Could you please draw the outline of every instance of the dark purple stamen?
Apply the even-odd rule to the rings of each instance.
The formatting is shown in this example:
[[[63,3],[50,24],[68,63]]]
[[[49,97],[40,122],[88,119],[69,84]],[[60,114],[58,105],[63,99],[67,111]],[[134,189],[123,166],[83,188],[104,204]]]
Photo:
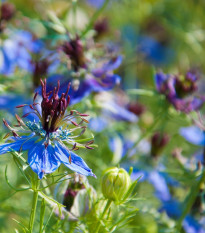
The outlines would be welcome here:
[[[13,17],[15,13],[15,9],[14,5],[8,2],[4,2],[4,4],[3,2],[0,8],[0,21],[3,20],[8,21]]]
[[[198,79],[194,73],[188,72],[185,76],[184,80],[182,80],[178,77],[176,75],[175,80],[175,85],[176,93],[178,97],[182,98],[187,95],[188,95],[196,91],[198,87],[196,82]]]
[[[68,42],[64,42],[63,46],[62,44],[62,49],[65,54],[70,58],[71,62],[71,64],[74,70],[77,71],[80,69],[78,68],[86,68],[85,58],[84,55],[83,46],[78,36],[75,39],[71,40]]]
[[[66,93],[62,93],[60,98],[58,95],[59,90],[60,86],[60,81],[58,81],[57,89],[56,86],[53,91],[52,97],[48,97],[50,96],[52,92],[47,93],[46,90],[46,80],[43,82],[41,79],[42,91],[42,95],[43,99],[41,103],[42,113],[42,125],[44,129],[47,133],[48,134],[55,131],[59,128],[59,124],[60,122],[64,117],[65,112],[68,106],[70,101],[70,97],[68,94],[69,89],[70,87],[70,83],[68,86]]]
[[[105,18],[104,19],[97,21],[94,25],[94,29],[96,32],[95,39],[98,39],[106,34],[109,30],[108,20]]]

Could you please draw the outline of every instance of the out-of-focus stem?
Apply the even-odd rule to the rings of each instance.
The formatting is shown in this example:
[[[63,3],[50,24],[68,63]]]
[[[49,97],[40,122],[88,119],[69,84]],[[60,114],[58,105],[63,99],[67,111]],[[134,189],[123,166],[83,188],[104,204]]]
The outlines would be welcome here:
[[[100,217],[100,220],[104,218],[104,217],[111,205],[112,201],[113,200],[107,200],[106,206],[105,207]],[[99,229],[100,229],[100,225],[101,225],[100,221],[99,221],[96,227],[96,230],[93,232],[98,233]]]
[[[194,203],[199,192],[201,185],[202,184],[205,182],[205,169],[203,169],[201,176],[201,177],[197,183],[193,185],[193,188],[192,186],[190,192],[185,200],[184,205],[185,203],[184,208],[182,214],[177,223],[176,228],[178,231],[179,233],[180,231],[181,230],[183,221],[186,216],[190,211],[190,210]]]

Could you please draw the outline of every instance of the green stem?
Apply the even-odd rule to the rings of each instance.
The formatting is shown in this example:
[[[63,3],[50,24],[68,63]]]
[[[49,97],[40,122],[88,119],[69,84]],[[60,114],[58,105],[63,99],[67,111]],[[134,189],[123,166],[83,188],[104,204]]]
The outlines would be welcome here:
[[[41,209],[40,218],[39,233],[43,233],[43,227],[45,212],[45,200],[43,197],[41,204]]]
[[[134,144],[131,149],[128,150],[130,151],[134,149],[136,147],[137,147],[140,142],[151,134],[153,130],[159,122],[161,118],[160,117],[159,115],[154,121],[154,122],[140,138],[139,136],[139,138]],[[125,161],[128,157],[129,156],[129,152],[121,159],[121,162]]]
[[[111,205],[112,201],[113,200],[107,200],[106,206],[105,207],[101,215],[98,223],[96,227],[96,230],[93,232],[98,233],[101,225],[101,222],[100,222],[104,217]]]
[[[194,203],[199,192],[201,185],[202,184],[205,182],[205,168],[202,172],[201,177],[197,183],[193,185],[193,186],[190,191],[190,192],[186,198],[184,202],[185,206],[183,210],[182,214],[177,223],[176,228],[178,231],[179,233],[182,227],[182,223],[187,214],[191,211],[190,210]]]
[[[99,16],[104,10],[109,2],[109,0],[105,0],[101,8],[96,11],[91,19],[89,23],[85,29],[82,33],[80,37],[82,37],[80,38],[84,37],[87,33],[93,26]]]
[[[35,218],[36,210],[38,198],[38,192],[39,184],[39,180],[37,179],[34,183],[33,192],[34,190],[33,196],[32,207],[30,216],[29,227],[29,233],[32,233],[33,231],[34,222]]]

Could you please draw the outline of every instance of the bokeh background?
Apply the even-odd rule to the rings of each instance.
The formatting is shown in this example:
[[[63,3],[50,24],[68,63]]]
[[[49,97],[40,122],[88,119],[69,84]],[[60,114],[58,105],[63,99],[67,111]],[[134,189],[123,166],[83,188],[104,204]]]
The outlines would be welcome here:
[[[93,150],[82,150],[80,154],[99,179],[89,178],[89,182],[100,193],[100,178],[103,170],[112,166],[120,166],[128,170],[133,167],[132,179],[142,176],[137,186],[137,200],[132,203],[139,210],[126,227],[115,232],[134,233],[177,232],[174,227],[182,209],[182,204],[197,179],[197,175],[200,170],[200,157],[203,153],[203,145],[197,146],[188,142],[180,134],[180,128],[192,125],[197,116],[195,112],[187,114],[177,111],[161,96],[157,94],[154,77],[156,72],[184,75],[188,70],[196,70],[200,75],[199,91],[203,94],[204,90],[204,75],[205,67],[204,63],[205,45],[205,19],[204,15],[205,5],[204,0],[110,0],[103,10],[103,0],[57,0],[15,0],[11,1],[2,1],[1,5],[7,2],[12,4],[11,8],[2,10],[0,15],[13,13],[11,19],[1,20],[0,31],[0,119],[6,118],[10,123],[14,122],[14,112],[22,113],[21,109],[14,109],[17,104],[29,103],[38,84],[36,77],[48,78],[55,74],[65,75],[68,68],[66,58],[59,49],[63,41],[68,39],[67,34],[77,35],[88,29],[83,39],[89,41],[86,45],[89,56],[89,46],[95,43],[94,53],[99,57],[105,55],[97,50],[99,46],[105,45],[114,53],[122,55],[123,59],[121,64],[114,72],[121,77],[121,82],[111,90],[99,94],[93,93],[81,100],[73,107],[90,115],[89,132],[85,135],[95,134],[95,143],[99,146]],[[12,156],[7,154],[0,157],[0,232],[4,233],[13,232],[15,228],[19,228],[17,221],[26,222],[28,218],[32,193],[15,192],[7,183],[19,188],[24,184],[23,178],[16,166]],[[180,232],[195,233],[205,233],[204,202],[204,186],[202,185],[195,201],[191,208]],[[168,138],[153,151],[153,137],[156,132],[160,132]],[[56,218],[53,214],[51,223],[46,232],[66,232],[60,224],[56,227]],[[49,68],[45,66],[36,74],[32,64],[45,58],[49,63]],[[131,121],[127,112],[123,112],[119,105],[139,118],[136,123]],[[2,122],[0,129],[0,141],[4,142],[3,138],[7,131]],[[107,105],[114,99],[117,106],[112,105],[111,114]],[[56,187],[51,187],[48,191],[52,196]],[[112,219],[117,219],[117,207]],[[61,166],[61,171],[67,170]],[[86,28],[90,21],[90,27]],[[94,38],[92,42],[88,40]]]

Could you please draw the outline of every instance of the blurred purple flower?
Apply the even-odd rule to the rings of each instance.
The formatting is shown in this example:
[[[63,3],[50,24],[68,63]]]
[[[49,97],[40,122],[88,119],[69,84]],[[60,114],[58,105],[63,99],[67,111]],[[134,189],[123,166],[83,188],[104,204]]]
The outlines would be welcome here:
[[[193,95],[197,90],[197,85],[198,77],[196,73],[192,72],[187,72],[185,76],[173,75],[167,75],[161,72],[162,73],[157,73],[155,76],[155,83],[157,91],[165,96],[170,103],[176,108],[174,109],[187,113],[200,109],[204,102],[204,97],[202,96],[197,97]]]
[[[114,59],[111,60],[104,64],[98,69],[96,69],[87,74],[84,80],[79,80],[79,81],[71,78],[71,76],[57,75],[59,74],[52,75],[48,78],[47,83],[47,88],[48,90],[52,90],[54,86],[53,82],[54,83],[56,83],[56,79],[61,81],[61,86],[59,92],[60,93],[61,93],[65,92],[66,88],[66,83],[71,82],[71,87],[69,91],[70,98],[71,96],[70,103],[71,105],[75,104],[79,102],[85,97],[89,95],[90,93],[95,92],[99,92],[112,89],[115,85],[120,83],[120,79],[122,79],[117,75],[112,73],[112,70],[116,69],[121,63],[122,62],[122,58],[123,57],[119,56]],[[40,87],[36,89],[40,92],[41,88],[42,87]]]
[[[88,4],[96,8],[98,8],[102,7],[103,3],[104,5],[105,0],[86,0]]]

